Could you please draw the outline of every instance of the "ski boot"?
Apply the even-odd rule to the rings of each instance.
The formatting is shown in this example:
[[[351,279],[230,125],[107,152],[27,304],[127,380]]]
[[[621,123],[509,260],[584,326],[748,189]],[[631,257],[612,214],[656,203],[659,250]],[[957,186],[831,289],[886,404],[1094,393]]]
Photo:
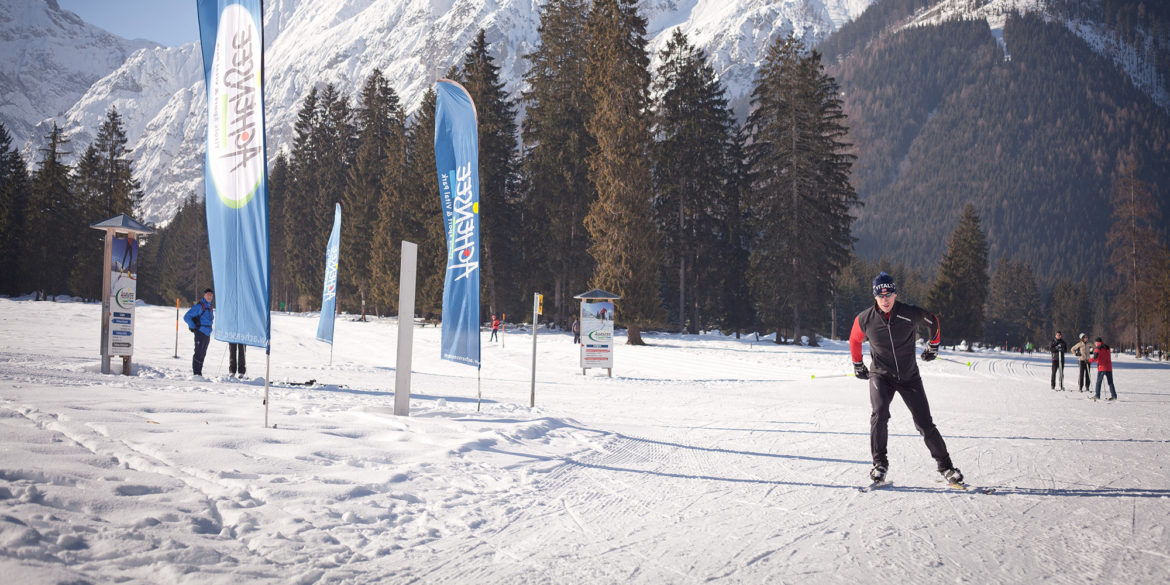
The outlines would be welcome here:
[[[950,469],[940,470],[940,473],[943,477],[951,486],[960,487],[965,487],[963,481],[964,477],[960,470],[956,468],[948,468]]]
[[[876,483],[877,482],[881,482],[885,481],[888,469],[888,464],[884,463],[876,463],[869,473],[870,480]]]

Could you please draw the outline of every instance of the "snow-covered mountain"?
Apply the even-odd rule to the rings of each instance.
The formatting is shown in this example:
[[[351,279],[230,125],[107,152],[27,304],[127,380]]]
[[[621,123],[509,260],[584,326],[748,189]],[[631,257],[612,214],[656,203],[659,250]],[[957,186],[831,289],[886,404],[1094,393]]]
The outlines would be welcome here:
[[[125,64],[129,56],[137,50],[158,45],[152,42],[141,40],[128,41],[87,23],[71,12],[61,10],[55,0],[1,0],[0,8],[0,119],[18,144],[31,134],[38,123],[49,117],[62,118],[98,80]]]
[[[85,147],[111,105],[122,114],[135,159],[135,170],[146,194],[138,215],[147,222],[166,223],[187,195],[202,196],[202,163],[205,135],[205,100],[198,44],[169,48],[150,46],[128,56],[128,48],[144,45],[120,40],[89,26],[51,0],[0,0],[0,53],[3,57],[0,113],[24,107],[22,120],[55,119],[73,139],[75,152]],[[536,48],[540,6],[547,0],[269,0],[265,5],[266,109],[270,152],[288,143],[300,102],[312,87],[332,83],[355,100],[364,78],[380,67],[409,109],[415,109],[427,87],[458,62],[479,29],[484,29],[509,92],[517,96],[526,65],[523,55]],[[745,114],[752,81],[762,52],[775,37],[795,31],[813,43],[863,12],[874,0],[641,0],[655,55],[677,27],[708,53],[740,117]],[[914,23],[923,26],[944,18],[996,18],[1005,10],[1044,11],[1044,0],[943,0],[916,16]],[[4,120],[18,141],[25,140],[24,155],[30,161],[46,129]],[[10,56],[22,58],[21,72],[34,71],[42,81],[26,90],[17,83]],[[1106,38],[1089,23],[1069,24],[1086,39]],[[79,78],[71,93],[55,89],[65,78]],[[1151,94],[1165,93],[1165,80],[1155,74]],[[1116,45],[1089,42],[1100,51],[1121,55]],[[90,74],[60,75],[67,66]],[[38,62],[29,61],[25,55],[43,55]],[[1130,61],[1144,67],[1140,57]]]
[[[334,82],[344,94],[356,97],[362,82],[376,67],[382,70],[410,110],[417,106],[427,88],[459,60],[480,28],[484,28],[509,91],[517,96],[526,64],[523,55],[532,51],[538,41],[539,8],[546,0],[270,0],[265,9],[266,106],[270,150],[288,143],[300,102],[312,87]],[[198,45],[171,48],[155,47],[134,53],[122,66],[99,79],[62,114],[45,109],[41,119],[52,115],[83,149],[112,104],[123,116],[136,161],[135,170],[146,194],[139,215],[145,221],[165,223],[189,194],[202,196],[205,101]],[[819,39],[863,11],[872,0],[642,0],[642,12],[648,19],[653,51],[658,52],[675,27],[680,27],[710,54],[738,107],[744,107],[758,58],[771,40],[791,30]],[[54,18],[76,17],[43,0],[21,0],[22,4],[39,5]],[[40,138],[33,134],[24,148],[26,157],[35,150]]]

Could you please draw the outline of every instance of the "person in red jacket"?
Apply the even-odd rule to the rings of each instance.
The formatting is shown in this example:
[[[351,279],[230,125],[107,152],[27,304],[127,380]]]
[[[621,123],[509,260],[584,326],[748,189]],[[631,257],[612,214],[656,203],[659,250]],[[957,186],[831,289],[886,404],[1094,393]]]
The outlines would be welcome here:
[[[1095,341],[1095,346],[1091,352],[1090,357],[1090,362],[1097,364],[1098,372],[1095,395],[1092,400],[1098,400],[1100,397],[1103,378],[1107,379],[1111,396],[1106,400],[1116,400],[1117,397],[1114,385],[1111,358],[1111,348],[1104,343],[1102,338],[1098,337]]]
[[[491,333],[489,338],[489,342],[494,341],[498,341],[498,335],[501,323],[497,316],[493,314],[492,316],[491,329]]]
[[[856,378],[868,380],[872,410],[870,439],[873,462],[870,478],[874,481],[884,481],[888,468],[887,449],[890,406],[895,394],[900,394],[910,411],[916,428],[924,438],[927,447],[937,464],[938,470],[948,482],[960,485],[964,476],[953,464],[941,434],[933,422],[921,377],[915,360],[917,328],[924,327],[929,331],[928,346],[921,355],[923,361],[931,361],[937,357],[941,331],[937,318],[924,309],[897,301],[896,287],[893,277],[882,271],[873,281],[874,306],[856,316],[850,337],[850,348]],[[862,342],[867,339],[870,345],[872,373],[862,361]]]

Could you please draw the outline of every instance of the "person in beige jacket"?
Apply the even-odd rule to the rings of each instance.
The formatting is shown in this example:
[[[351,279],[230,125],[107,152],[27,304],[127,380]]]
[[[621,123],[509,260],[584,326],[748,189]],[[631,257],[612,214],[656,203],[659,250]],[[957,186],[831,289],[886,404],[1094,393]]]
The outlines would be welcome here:
[[[1078,358],[1079,362],[1078,383],[1078,392],[1091,391],[1090,380],[1090,352],[1092,347],[1085,333],[1080,333],[1079,338],[1079,342],[1070,349]]]

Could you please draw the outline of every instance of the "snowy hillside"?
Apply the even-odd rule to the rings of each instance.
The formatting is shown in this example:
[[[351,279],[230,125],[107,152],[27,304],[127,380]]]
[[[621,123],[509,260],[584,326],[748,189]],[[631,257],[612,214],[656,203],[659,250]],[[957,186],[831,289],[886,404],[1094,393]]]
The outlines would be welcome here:
[[[224,343],[212,342],[203,379],[190,376],[191,338],[183,330],[175,359],[174,308],[139,306],[134,377],[98,374],[99,305],[0,300],[0,497],[0,571],[6,583],[248,584],[529,583],[569,585],[945,583],[1014,584],[1028,583],[1162,585],[1170,575],[1170,365],[1116,356],[1117,403],[1091,402],[1084,393],[1050,391],[1047,356],[942,353],[947,360],[921,364],[934,418],[970,484],[995,490],[959,492],[942,484],[902,402],[895,401],[890,427],[891,487],[867,494],[869,401],[865,382],[837,375],[850,371],[847,348],[839,341],[808,349],[713,335],[647,335],[652,347],[616,346],[614,377],[582,375],[568,334],[540,331],[534,408],[529,408],[530,331],[507,329],[503,344],[483,344],[482,411],[476,409],[477,376],[473,368],[439,360],[438,329],[416,328],[411,417],[392,415],[396,322],[338,320],[332,367],[327,345],[315,341],[316,315],[273,314],[271,429],[263,428],[262,381],[227,379]],[[250,350],[248,375],[264,374],[263,352]]]
[[[123,115],[136,162],[134,168],[147,196],[138,215],[145,221],[166,223],[187,195],[202,196],[202,163],[205,128],[202,71],[197,45],[170,48],[152,47],[128,57],[132,49],[146,44],[123,41],[85,24],[50,0],[0,0],[0,54],[6,56],[0,69],[0,114],[31,162],[47,128],[32,129],[32,125],[51,116],[74,138],[73,151],[81,152],[111,104]],[[522,57],[536,46],[539,9],[544,0],[273,0],[265,3],[267,83],[266,93],[270,148],[287,145],[300,102],[312,86],[332,82],[353,99],[371,70],[380,67],[411,110],[431,83],[457,63],[479,28],[484,28],[509,92],[517,97],[526,63]],[[763,50],[773,39],[792,30],[815,41],[862,13],[873,0],[641,0],[655,55],[677,27],[708,53],[739,117],[745,115],[755,70]],[[1071,22],[1066,24],[1097,50],[1111,55],[1162,107],[1170,107],[1165,76],[1153,69],[1141,50],[1124,44],[1091,22]],[[1044,0],[942,0],[914,18],[913,24],[926,25],[953,18],[987,18],[997,31],[1007,10],[1044,10]],[[193,10],[176,18],[197,18]]]
[[[1097,53],[1109,58],[1132,79],[1133,83],[1164,109],[1170,109],[1170,73],[1157,70],[1156,63],[1148,51],[1152,39],[1144,38],[1145,42],[1138,46],[1124,39],[1116,32],[1099,23],[1076,19],[1063,19],[1065,26],[1088,44]],[[1040,13],[1051,19],[1055,19],[1046,0],[941,0],[929,8],[920,12],[907,26],[919,26],[937,24],[944,21],[958,19],[985,19],[999,42],[1004,45],[1002,31],[1006,17],[1010,12],[1031,13]]]
[[[14,138],[14,144],[21,145],[32,133],[35,125],[47,118],[54,117],[62,124],[62,117],[96,81],[125,63],[128,56],[136,50],[157,45],[144,40],[128,41],[88,24],[71,12],[61,10],[54,0],[0,0],[0,120]]]

